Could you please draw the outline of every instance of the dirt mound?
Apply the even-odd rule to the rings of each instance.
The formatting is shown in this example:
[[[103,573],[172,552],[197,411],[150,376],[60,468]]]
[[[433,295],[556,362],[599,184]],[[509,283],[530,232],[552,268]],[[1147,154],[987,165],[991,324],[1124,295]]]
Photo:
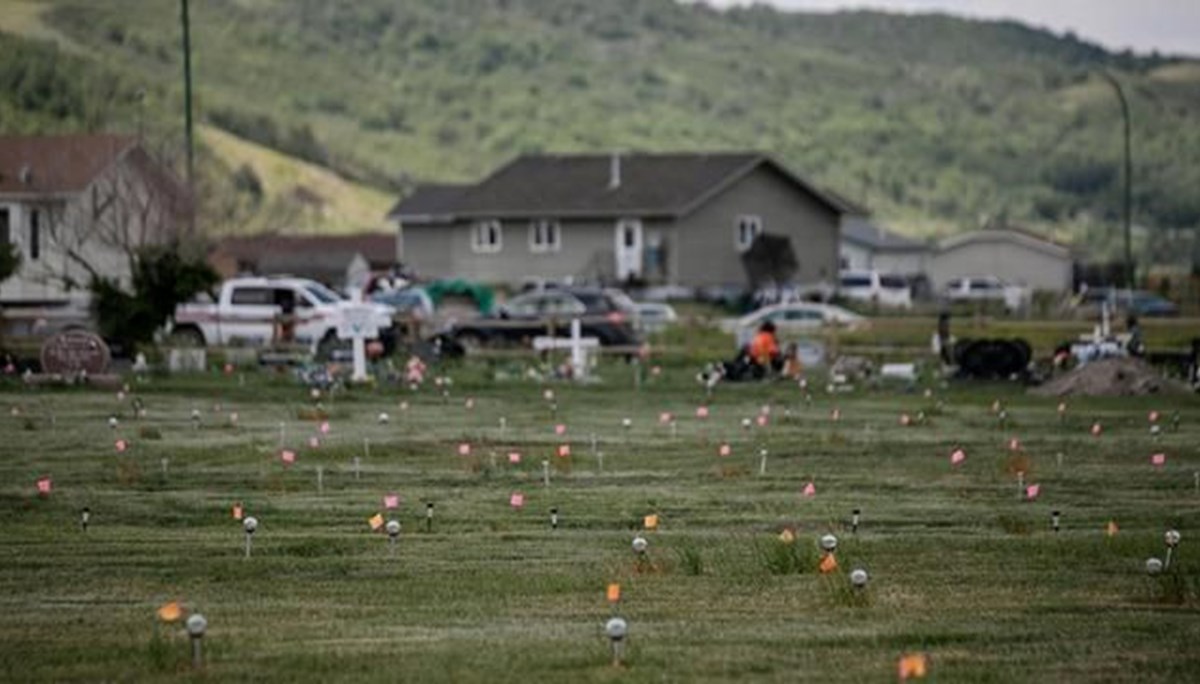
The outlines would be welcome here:
[[[1051,380],[1038,387],[1031,389],[1030,393],[1044,396],[1132,396],[1186,391],[1186,387],[1179,383],[1166,379],[1152,366],[1138,358],[1112,358],[1088,363],[1066,374]]]

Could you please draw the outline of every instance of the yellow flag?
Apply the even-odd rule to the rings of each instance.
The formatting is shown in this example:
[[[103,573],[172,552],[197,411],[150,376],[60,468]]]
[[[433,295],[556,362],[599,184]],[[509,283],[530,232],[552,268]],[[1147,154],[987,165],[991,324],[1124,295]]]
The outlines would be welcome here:
[[[822,574],[828,574],[838,570],[838,563],[834,554],[830,553],[824,555],[819,565],[819,569]]]
[[[898,664],[898,675],[901,682],[910,679],[924,678],[927,674],[927,659],[924,653],[917,653],[913,654],[906,654],[901,657]]]
[[[616,583],[610,583],[607,587],[607,594],[606,592],[607,600],[611,603],[615,603],[619,601],[621,592],[620,585]]]
[[[649,530],[656,529],[658,525],[659,519],[658,514],[653,514],[645,516],[644,521],[644,527]]]
[[[786,544],[790,544],[794,543],[795,539],[795,535],[791,529],[785,529],[779,534],[779,539],[782,543]]]
[[[178,621],[182,616],[182,609],[178,601],[172,601],[161,606],[157,611],[157,616],[161,621],[169,623]]]
[[[384,517],[378,513],[373,516],[368,521],[370,526],[373,531],[378,531],[384,524]]]
[[[1111,519],[1106,526],[1106,535],[1110,537],[1116,536],[1119,530],[1118,525]]]

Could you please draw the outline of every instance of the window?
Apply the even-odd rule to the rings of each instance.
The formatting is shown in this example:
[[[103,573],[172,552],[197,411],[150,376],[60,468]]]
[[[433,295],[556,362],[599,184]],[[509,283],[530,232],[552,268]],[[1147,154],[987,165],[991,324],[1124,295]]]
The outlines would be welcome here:
[[[560,225],[557,221],[547,220],[537,220],[530,223],[530,251],[535,252],[558,252],[561,247]]]
[[[40,257],[40,225],[41,211],[37,209],[33,209],[30,213],[29,222],[29,233],[28,252],[30,260],[38,260]]]
[[[271,288],[261,287],[243,287],[234,289],[231,295],[230,303],[236,305],[259,306],[270,306],[275,304],[274,292]]]
[[[740,251],[745,251],[749,249],[755,239],[762,231],[762,222],[761,217],[754,215],[740,215],[735,220],[735,246]]]
[[[477,253],[496,253],[502,250],[502,233],[501,222],[494,220],[476,222],[473,226],[471,243],[473,251]]]

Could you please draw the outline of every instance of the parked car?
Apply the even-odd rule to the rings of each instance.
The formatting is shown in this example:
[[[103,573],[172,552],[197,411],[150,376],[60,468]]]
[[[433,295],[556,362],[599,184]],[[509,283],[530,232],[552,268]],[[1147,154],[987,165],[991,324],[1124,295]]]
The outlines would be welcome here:
[[[177,306],[169,334],[170,341],[180,346],[220,346],[234,344],[264,345],[279,341],[282,316],[285,310],[293,311],[294,319],[292,337],[294,342],[308,346],[313,353],[325,356],[344,344],[337,339],[337,328],[349,308],[358,306],[316,281],[290,277],[249,277],[226,280],[214,295],[202,295],[199,300]],[[373,309],[373,322],[379,328],[386,350],[394,346],[393,308],[384,304],[368,303]]]
[[[848,299],[867,302],[884,306],[908,309],[912,309],[912,288],[906,279],[901,275],[882,274],[877,271],[857,271],[847,270],[840,273],[839,288],[840,295]]]
[[[722,331],[734,333],[738,349],[748,343],[762,324],[769,320],[776,326],[776,335],[780,342],[793,342],[809,333],[817,332],[825,328],[837,326],[853,330],[860,329],[868,325],[868,320],[862,316],[839,306],[819,303],[793,302],[764,307],[736,319],[726,319],[721,322]]]
[[[1089,318],[1100,318],[1102,305],[1108,302],[1110,314],[1117,315],[1135,314],[1140,317],[1174,317],[1179,315],[1179,309],[1176,304],[1152,292],[1104,287],[1089,288],[1083,292],[1076,310]]]
[[[530,344],[533,338],[551,333],[557,336],[568,336],[572,319],[580,318],[583,337],[596,337],[602,346],[635,346],[641,343],[630,315],[623,311],[611,295],[599,289],[587,288],[561,287],[527,292],[512,298],[492,315],[466,320],[452,325],[441,333],[467,350],[494,345]]]
[[[435,308],[431,298],[421,287],[407,287],[402,289],[386,290],[377,290],[369,296],[370,301],[391,306],[399,316],[410,316],[422,320],[428,320],[433,316]]]
[[[1000,302],[1010,313],[1028,307],[1031,297],[1029,289],[1023,286],[1009,284],[993,275],[954,278],[945,284],[942,293],[943,298],[950,303],[967,302]]]
[[[642,332],[653,333],[660,332],[674,323],[678,320],[678,316],[674,308],[669,304],[658,302],[641,302],[635,304],[636,325]]]

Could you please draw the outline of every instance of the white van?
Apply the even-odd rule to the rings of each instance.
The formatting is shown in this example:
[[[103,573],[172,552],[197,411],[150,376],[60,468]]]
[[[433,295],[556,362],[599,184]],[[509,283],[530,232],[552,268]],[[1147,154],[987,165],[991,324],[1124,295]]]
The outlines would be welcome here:
[[[841,271],[839,285],[839,294],[848,299],[870,302],[884,306],[908,309],[912,307],[912,287],[902,275],[882,274],[876,271]]]

